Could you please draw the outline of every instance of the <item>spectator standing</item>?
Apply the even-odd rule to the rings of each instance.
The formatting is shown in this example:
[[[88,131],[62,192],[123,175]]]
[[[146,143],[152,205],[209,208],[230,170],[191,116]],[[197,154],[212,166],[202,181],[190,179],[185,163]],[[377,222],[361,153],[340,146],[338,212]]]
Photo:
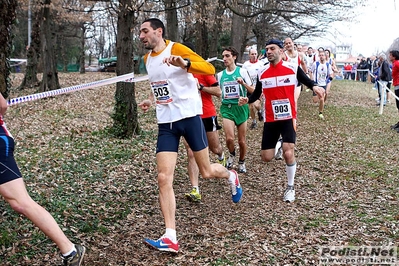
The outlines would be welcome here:
[[[349,80],[351,75],[352,68],[351,64],[347,63],[345,63],[344,68],[344,79],[345,79]]]
[[[356,76],[357,72],[357,65],[358,65],[356,61],[353,65],[352,63],[351,74],[351,80],[354,80],[358,78]]]
[[[358,70],[359,78],[358,78],[360,81],[365,82],[367,81],[368,71],[368,65],[366,60],[367,59],[363,57],[360,62],[358,66]]]
[[[371,78],[371,83],[375,84],[375,76],[377,75],[378,69],[379,68],[378,61],[379,61],[377,57],[373,55],[371,58],[371,65],[370,70],[373,75]]]
[[[397,50],[391,50],[389,53],[389,60],[391,61],[392,65],[392,75],[394,90],[396,96],[399,97],[399,51]],[[393,129],[397,131],[399,134],[399,122],[398,122],[390,127]],[[399,113],[399,100],[396,99],[396,106]]]
[[[389,64],[386,59],[386,55],[383,53],[379,55],[379,66],[378,81],[377,85],[379,94],[379,102],[376,104],[379,105],[382,100],[385,106],[387,102],[387,93],[386,88],[389,88],[389,82],[391,81],[392,77],[391,71],[389,65]]]

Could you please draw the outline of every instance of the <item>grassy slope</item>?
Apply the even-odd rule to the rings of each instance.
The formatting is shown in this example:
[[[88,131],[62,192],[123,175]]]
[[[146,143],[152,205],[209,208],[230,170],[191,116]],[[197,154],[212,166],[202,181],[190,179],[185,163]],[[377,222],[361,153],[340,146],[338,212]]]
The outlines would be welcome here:
[[[325,113],[325,121],[317,120],[317,106],[311,103],[311,94],[304,91],[299,100],[299,120],[296,153],[298,165],[296,182],[297,202],[285,205],[281,200],[286,180],[283,162],[261,163],[259,155],[261,128],[248,132],[247,175],[240,175],[245,194],[241,204],[232,205],[227,184],[219,180],[200,181],[204,201],[197,206],[185,201],[184,194],[190,189],[186,168],[185,154],[181,151],[176,169],[175,191],[177,200],[177,223],[181,252],[175,257],[148,248],[142,244],[143,237],[158,238],[163,232],[163,221],[159,206],[156,178],[155,149],[156,133],[154,109],[147,114],[139,114],[144,133],[129,140],[120,140],[108,136],[105,129],[112,124],[109,115],[112,111],[114,87],[110,86],[65,95],[10,107],[5,119],[17,142],[16,157],[31,196],[52,213],[63,229],[74,241],[82,242],[89,248],[85,265],[313,265],[318,263],[320,245],[377,245],[393,242],[398,243],[398,163],[397,144],[398,134],[388,127],[397,121],[397,111],[394,104],[387,105],[381,117],[375,104],[376,93],[369,84],[335,80]],[[26,219],[14,213],[4,201],[0,201],[0,261],[2,265],[53,265],[59,262],[57,247]],[[62,87],[110,77],[105,73],[89,73],[82,76],[78,74],[62,74]],[[140,83],[137,88],[139,100],[145,96],[146,83]],[[17,84],[21,77],[17,75],[13,81]]]

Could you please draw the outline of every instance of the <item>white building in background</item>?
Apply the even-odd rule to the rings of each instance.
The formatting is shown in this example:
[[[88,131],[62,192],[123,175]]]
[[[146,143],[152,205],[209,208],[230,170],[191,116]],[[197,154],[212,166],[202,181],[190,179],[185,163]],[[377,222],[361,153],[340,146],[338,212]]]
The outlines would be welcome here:
[[[341,45],[337,45],[335,49],[335,60],[338,61],[344,61],[350,57],[351,57],[352,49],[352,45],[347,44],[343,44]]]

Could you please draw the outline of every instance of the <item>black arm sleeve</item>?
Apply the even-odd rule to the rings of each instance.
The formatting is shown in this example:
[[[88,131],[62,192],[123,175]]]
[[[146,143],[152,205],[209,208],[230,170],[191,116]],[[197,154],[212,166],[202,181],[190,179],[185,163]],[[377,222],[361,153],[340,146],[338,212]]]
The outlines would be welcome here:
[[[249,97],[248,103],[252,103],[259,99],[261,95],[262,91],[262,84],[259,80],[259,78],[258,76],[256,86],[254,91]]]
[[[298,81],[306,86],[310,89],[313,90],[313,86],[315,86],[316,85],[314,81],[309,78],[299,66],[298,65],[297,76]]]

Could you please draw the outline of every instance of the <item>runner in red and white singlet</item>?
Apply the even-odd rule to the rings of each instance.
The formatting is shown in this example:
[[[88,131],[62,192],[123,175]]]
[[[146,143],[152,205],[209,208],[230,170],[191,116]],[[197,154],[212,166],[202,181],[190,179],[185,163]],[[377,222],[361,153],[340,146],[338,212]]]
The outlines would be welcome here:
[[[274,158],[275,152],[275,146],[281,134],[283,141],[283,155],[286,163],[287,183],[287,189],[285,190],[283,200],[287,202],[293,202],[295,199],[294,180],[296,171],[296,160],[294,154],[294,150],[296,139],[296,121],[297,113],[294,94],[297,82],[299,81],[310,88],[320,97],[324,97],[324,92],[323,88],[316,86],[314,82],[308,78],[301,68],[291,63],[282,60],[283,54],[283,42],[273,39],[266,43],[266,54],[270,63],[265,66],[265,68],[259,71],[255,90],[250,97],[241,97],[238,104],[244,104],[253,102],[258,99],[262,93],[265,97],[265,120],[262,139],[261,149],[261,157],[263,161],[268,162]]]

